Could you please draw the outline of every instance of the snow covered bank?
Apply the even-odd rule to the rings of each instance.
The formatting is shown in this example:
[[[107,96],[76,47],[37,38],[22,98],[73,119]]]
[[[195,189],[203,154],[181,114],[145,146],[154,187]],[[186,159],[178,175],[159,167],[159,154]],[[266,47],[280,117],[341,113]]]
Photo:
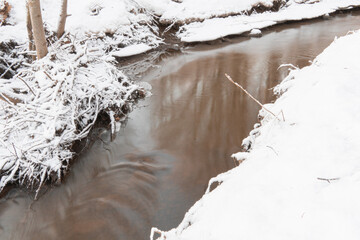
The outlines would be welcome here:
[[[360,1],[356,0],[345,0],[341,1],[335,0],[324,0],[320,1],[308,1],[304,3],[298,3],[295,1],[288,1],[287,4],[278,11],[272,12],[273,11],[265,12],[260,14],[254,13],[250,15],[240,14],[237,16],[231,16],[224,18],[205,18],[205,20],[201,22],[193,22],[181,27],[177,34],[178,38],[183,42],[200,42],[213,40],[230,35],[236,35],[251,31],[253,29],[262,29],[270,26],[289,21],[297,21],[305,19],[311,19],[327,15],[327,14],[332,13],[338,10],[349,9],[355,7],[360,7]]]
[[[284,112],[285,121],[280,121],[263,111],[259,112],[263,119],[243,142],[249,152],[234,155],[240,160],[244,160],[239,166],[228,172],[221,174],[210,181],[209,185],[221,184],[212,191],[208,191],[186,214],[184,219],[178,227],[162,234],[158,239],[176,240],[195,239],[213,240],[218,239],[337,239],[359,239],[360,210],[359,206],[360,196],[360,153],[359,149],[360,135],[359,123],[360,119],[360,69],[358,64],[360,60],[360,31],[338,39],[315,59],[311,66],[292,70],[288,76],[274,91],[283,95],[274,103],[265,106],[281,117],[280,111]],[[153,233],[161,232],[153,228]]]
[[[283,5],[285,5],[286,1],[280,0],[244,0],[240,1],[234,0],[199,0],[195,1],[191,0],[185,0],[178,2],[174,1],[169,3],[167,9],[162,15],[159,21],[166,24],[170,24],[174,22],[178,24],[183,24],[193,22],[197,22],[202,21],[206,19],[214,18],[227,17],[233,15],[238,15],[249,14],[255,9],[271,10],[275,11]]]

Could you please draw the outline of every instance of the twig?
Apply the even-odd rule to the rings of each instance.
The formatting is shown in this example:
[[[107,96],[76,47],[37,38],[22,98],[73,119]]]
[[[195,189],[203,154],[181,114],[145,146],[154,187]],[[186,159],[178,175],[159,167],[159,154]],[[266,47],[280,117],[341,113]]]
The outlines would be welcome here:
[[[0,95],[2,99],[10,105],[14,105],[14,103],[9,100],[4,94],[0,92]]]
[[[16,64],[17,64],[17,62],[13,62],[9,67],[8,65],[8,68],[4,71],[2,75],[0,75],[0,79],[1,78],[4,76],[5,76],[6,73],[10,71],[11,72],[13,72],[11,68],[12,67]]]
[[[51,80],[54,81],[49,74],[45,71],[43,71],[46,76]]]
[[[332,181],[338,180],[341,178],[329,178],[331,179],[325,178],[316,178],[319,180],[327,181],[329,184],[331,180]]]
[[[16,77],[19,78],[28,88],[35,97],[35,94],[31,87],[26,83],[24,79],[23,79],[19,76]]]
[[[235,82],[234,81],[229,75],[225,73],[225,75],[230,82],[231,82],[238,87],[243,91],[252,99],[260,106],[265,110],[275,117],[277,119],[280,121],[280,119],[272,112],[268,109],[264,107],[264,105],[262,104],[254,97],[245,89],[239,84]]]
[[[283,110],[281,110],[282,117],[284,122],[285,122],[285,118]]]
[[[277,152],[275,151],[273,147],[269,146],[265,146],[267,147],[272,150],[273,150],[274,153],[278,156],[279,156]]]
[[[16,157],[19,158],[19,157],[16,150],[14,143],[12,143],[12,144]]]

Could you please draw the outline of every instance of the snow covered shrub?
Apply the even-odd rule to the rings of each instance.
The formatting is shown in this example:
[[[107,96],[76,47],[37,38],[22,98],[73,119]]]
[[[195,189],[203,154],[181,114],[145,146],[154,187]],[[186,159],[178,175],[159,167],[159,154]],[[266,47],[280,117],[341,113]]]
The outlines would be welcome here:
[[[97,40],[90,39],[77,39],[73,36],[67,35],[53,44],[48,55],[25,68],[20,69],[12,79],[0,79],[0,95],[4,101],[0,101],[1,110],[0,121],[1,128],[0,135],[0,191],[9,183],[16,183],[23,186],[39,188],[45,181],[58,183],[69,168],[69,162],[73,157],[72,146],[75,141],[86,137],[100,114],[107,114],[112,121],[112,125],[129,111],[136,98],[144,96],[144,92],[135,85],[110,62],[102,47],[97,45]],[[14,103],[11,99],[18,99],[18,103]]]

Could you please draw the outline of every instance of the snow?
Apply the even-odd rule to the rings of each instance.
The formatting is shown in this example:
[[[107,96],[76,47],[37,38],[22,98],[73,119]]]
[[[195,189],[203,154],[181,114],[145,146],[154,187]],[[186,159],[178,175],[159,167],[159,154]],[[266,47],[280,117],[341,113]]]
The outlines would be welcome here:
[[[261,30],[257,29],[252,29],[249,34],[249,36],[252,36],[257,37],[262,35],[262,34]]]
[[[235,14],[240,14],[246,11],[248,11],[255,6],[259,5],[263,5],[267,7],[272,7],[274,0],[244,0],[240,1],[236,0],[196,0],[198,1],[190,0],[183,0],[181,3],[171,2],[169,6],[166,11],[162,14],[160,21],[163,22],[174,22],[172,21],[183,23],[189,21],[189,19],[193,19],[202,20],[219,16],[223,16]]]
[[[113,34],[117,42],[126,46],[143,43],[155,48],[162,42],[156,25],[154,15],[160,17],[159,22],[167,24],[177,23],[181,26],[176,36],[183,42],[197,42],[214,40],[225,36],[245,33],[255,28],[260,29],[284,22],[327,16],[337,10],[360,6],[360,2],[356,0],[340,0],[302,1],[289,0],[278,12],[253,13],[249,15],[244,14],[261,5],[268,8],[273,7],[277,1],[273,0],[183,0],[181,3],[169,0],[123,0],[119,1],[105,0],[79,1],[69,0],[69,16],[66,23],[66,30],[80,37],[90,34],[101,36],[106,33]],[[25,42],[27,38],[25,23],[26,18],[25,1],[7,0],[12,6],[9,21],[10,25],[0,27],[0,42],[12,40],[19,42]],[[60,1],[42,0],[43,19],[49,30],[56,31],[60,8]],[[297,2],[306,2],[301,4]]]
[[[315,18],[323,16],[341,9],[346,9],[350,7],[360,6],[360,1],[356,0],[345,0],[341,1],[335,0],[324,0],[311,4],[297,4],[294,2],[288,6],[281,9],[277,12],[267,12],[260,14],[251,14],[250,16],[244,15],[232,16],[225,18],[217,18],[207,19],[202,22],[195,22],[182,26],[176,35],[184,42],[200,42],[213,40],[230,35],[238,35],[250,31],[255,28],[261,29],[280,23],[288,21],[296,21]]]
[[[167,9],[169,4],[172,0],[136,0],[136,3],[143,8],[158,16],[162,16]]]
[[[57,29],[61,1],[41,0],[41,5],[44,23],[47,33],[47,37],[51,39],[48,56],[42,61],[29,62],[30,53],[27,49],[26,14],[25,1],[15,0],[6,0],[12,7],[5,25],[0,25],[0,42],[2,46],[15,42],[16,49],[0,52],[0,68],[17,75],[12,79],[4,79],[0,76],[0,92],[1,100],[0,121],[1,127],[0,156],[4,160],[0,161],[1,171],[0,190],[9,182],[34,185],[53,178],[54,172],[58,179],[68,170],[68,162],[73,153],[68,149],[75,140],[85,137],[91,128],[99,111],[106,111],[112,121],[113,130],[117,128],[114,121],[118,110],[130,100],[131,93],[140,87],[132,84],[114,65],[115,57],[126,57],[143,53],[156,48],[161,44],[165,44],[158,22],[167,24],[166,32],[175,24],[180,25],[176,36],[183,42],[209,41],[229,35],[251,32],[259,34],[260,29],[287,21],[307,19],[323,16],[327,17],[336,10],[360,7],[360,0],[338,0],[302,1],[301,4],[294,0],[286,1],[278,12],[255,13],[260,4],[268,9],[275,7],[277,0],[176,0],[98,0],[84,1],[68,0],[68,16],[65,29],[66,33],[63,38],[58,41],[51,36]],[[116,82],[119,77],[129,82],[129,88],[125,89]],[[255,134],[256,130],[246,141],[250,142],[254,139],[258,139]],[[244,160],[244,154],[238,154],[239,162]],[[16,73],[10,66],[18,68]],[[72,99],[71,105],[66,99]],[[5,0],[0,0],[1,5]]]
[[[80,38],[85,38],[91,36],[103,37],[106,34],[112,34],[112,46],[122,45],[125,46],[143,43],[155,48],[161,43],[161,40],[153,33],[157,31],[152,14],[147,11],[143,12],[141,6],[134,1],[128,0],[116,1],[106,0],[78,1],[72,0],[68,0],[68,16],[65,30]],[[19,43],[27,42],[25,1],[11,0],[7,0],[12,7],[8,21],[11,25],[4,26],[0,27],[0,42],[6,42],[12,40]],[[61,1],[43,0],[41,2],[43,20],[48,30],[56,32],[59,19]],[[155,10],[158,5],[154,3],[148,6]],[[113,51],[118,51],[119,47]]]
[[[244,161],[237,167],[212,179],[205,194],[186,214],[183,221],[178,227],[164,233],[154,227],[151,234],[160,233],[159,239],[176,240],[204,239],[208,240],[225,239],[231,240],[246,239],[348,239],[360,239],[360,204],[360,153],[359,149],[360,135],[360,95],[359,69],[360,53],[360,31],[337,39],[307,67],[300,69],[293,69],[280,85],[275,88],[275,92],[281,94],[275,103],[266,105],[274,114],[284,113],[285,121],[276,119],[270,114],[262,110],[260,114],[263,118],[261,125],[257,125],[248,138],[244,140],[245,147],[250,151],[245,153],[238,153],[232,156]],[[211,184],[222,183],[210,192]]]
[[[142,43],[142,44],[131,45],[121,49],[119,51],[111,52],[112,56],[121,57],[126,57],[136,55],[147,52],[148,51],[152,49],[149,45],[145,44]]]

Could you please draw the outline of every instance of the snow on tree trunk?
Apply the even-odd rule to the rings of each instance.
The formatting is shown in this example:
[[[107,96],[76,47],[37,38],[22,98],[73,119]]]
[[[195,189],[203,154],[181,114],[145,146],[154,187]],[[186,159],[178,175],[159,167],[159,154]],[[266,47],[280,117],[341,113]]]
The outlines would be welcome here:
[[[67,0],[62,0],[61,10],[59,24],[58,23],[57,37],[60,38],[63,34],[65,29],[65,25],[67,16]]]
[[[48,52],[44,29],[43,24],[40,5],[40,1],[38,0],[28,0],[29,12],[30,12],[31,22],[33,33],[33,37],[34,37],[37,54],[37,58],[40,59],[44,57]]]

